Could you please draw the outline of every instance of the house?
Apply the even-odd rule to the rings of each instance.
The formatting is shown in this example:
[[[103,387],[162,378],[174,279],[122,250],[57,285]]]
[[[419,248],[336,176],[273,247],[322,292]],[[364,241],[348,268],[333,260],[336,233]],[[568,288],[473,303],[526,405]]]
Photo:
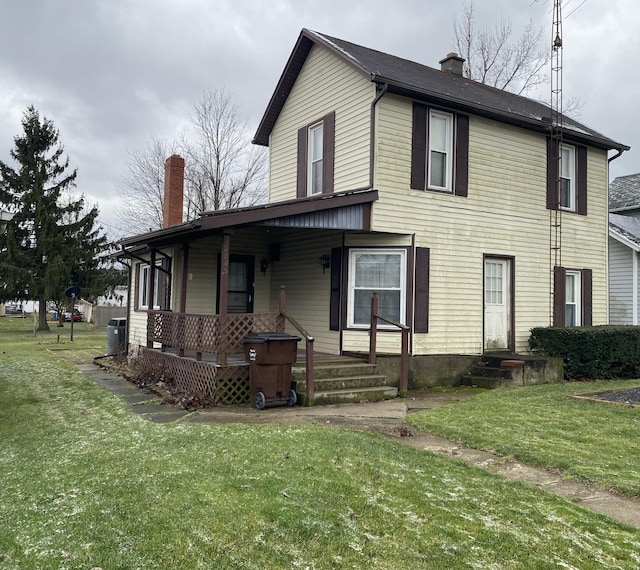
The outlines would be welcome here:
[[[201,386],[246,384],[246,369],[230,355],[242,351],[242,334],[265,327],[301,333],[308,374],[316,355],[392,354],[383,372],[396,384],[407,374],[406,361],[392,355],[410,355],[409,376],[413,386],[450,381],[489,351],[527,352],[530,329],[538,326],[607,324],[607,194],[609,150],[620,154],[629,148],[565,116],[555,121],[547,105],[462,78],[462,59],[451,53],[435,69],[303,28],[255,134],[254,143],[269,147],[269,204],[201,214],[198,219],[183,224],[180,208],[169,208],[165,229],[122,240],[123,255],[132,261],[128,338],[130,347],[163,362],[180,378],[206,377]],[[181,157],[173,156],[167,162],[167,205],[181,205]],[[373,292],[384,320],[371,332]]]
[[[609,284],[610,294],[609,301],[610,323],[621,325],[640,325],[639,301],[640,297],[639,281],[640,237],[640,174],[616,177],[609,187]]]

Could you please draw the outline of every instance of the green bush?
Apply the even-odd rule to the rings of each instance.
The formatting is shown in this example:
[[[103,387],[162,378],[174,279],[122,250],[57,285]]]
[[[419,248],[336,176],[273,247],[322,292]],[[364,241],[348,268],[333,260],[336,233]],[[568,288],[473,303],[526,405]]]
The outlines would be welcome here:
[[[595,326],[593,327],[542,327],[532,329],[529,344],[532,351],[564,359],[565,375],[570,378],[608,379],[613,378],[640,378],[640,326]]]

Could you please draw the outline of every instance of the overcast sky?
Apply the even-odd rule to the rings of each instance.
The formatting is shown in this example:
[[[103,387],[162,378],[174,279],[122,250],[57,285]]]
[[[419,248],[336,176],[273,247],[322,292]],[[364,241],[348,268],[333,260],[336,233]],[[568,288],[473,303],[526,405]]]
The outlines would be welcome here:
[[[298,36],[303,27],[432,66],[454,49],[453,20],[462,10],[463,0],[142,0],[0,0],[0,160],[8,161],[14,136],[21,133],[20,118],[29,104],[56,124],[72,166],[78,167],[77,189],[100,207],[102,221],[115,238],[122,235],[115,230],[118,198],[130,152],[142,150],[152,137],[176,139],[187,125],[194,101],[208,88],[224,88],[232,93],[253,135]],[[611,177],[640,172],[640,4],[635,0],[563,0],[564,98],[579,96],[582,101],[580,121],[609,137],[633,148],[611,164]],[[478,27],[492,27],[501,17],[511,22],[516,36],[530,19],[551,38],[553,0],[475,0]],[[548,99],[550,87],[546,85],[541,95]]]

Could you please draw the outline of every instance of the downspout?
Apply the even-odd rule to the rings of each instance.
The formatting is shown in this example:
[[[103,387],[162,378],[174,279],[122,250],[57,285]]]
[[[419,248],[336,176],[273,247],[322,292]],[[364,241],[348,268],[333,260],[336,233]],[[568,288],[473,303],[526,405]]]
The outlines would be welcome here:
[[[375,109],[379,101],[388,89],[388,83],[384,83],[376,83],[376,88],[378,92],[371,104],[370,119],[370,131],[371,135],[370,142],[370,161],[369,184],[369,188],[374,188],[374,174],[375,152],[375,143],[376,139],[375,124]],[[372,80],[374,80],[376,76],[372,75]]]

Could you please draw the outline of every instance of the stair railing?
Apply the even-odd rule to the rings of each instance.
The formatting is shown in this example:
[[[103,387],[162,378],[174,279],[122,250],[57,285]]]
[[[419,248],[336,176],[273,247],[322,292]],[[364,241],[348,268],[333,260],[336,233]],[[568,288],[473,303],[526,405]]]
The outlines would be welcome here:
[[[401,333],[401,346],[400,369],[399,391],[400,397],[406,397],[408,390],[409,356],[409,336],[410,328],[407,326],[392,320],[378,313],[378,299],[377,292],[374,291],[372,296],[371,305],[371,319],[369,333],[370,333],[369,360],[370,364],[376,364],[376,352],[378,321],[380,320],[399,329]]]
[[[286,299],[285,286],[283,285],[280,289],[279,310],[280,314],[301,334],[305,341],[305,346],[306,352],[305,356],[306,378],[306,390],[305,395],[306,397],[305,406],[313,406],[315,394],[314,379],[314,371],[313,352],[314,338],[286,311]]]

